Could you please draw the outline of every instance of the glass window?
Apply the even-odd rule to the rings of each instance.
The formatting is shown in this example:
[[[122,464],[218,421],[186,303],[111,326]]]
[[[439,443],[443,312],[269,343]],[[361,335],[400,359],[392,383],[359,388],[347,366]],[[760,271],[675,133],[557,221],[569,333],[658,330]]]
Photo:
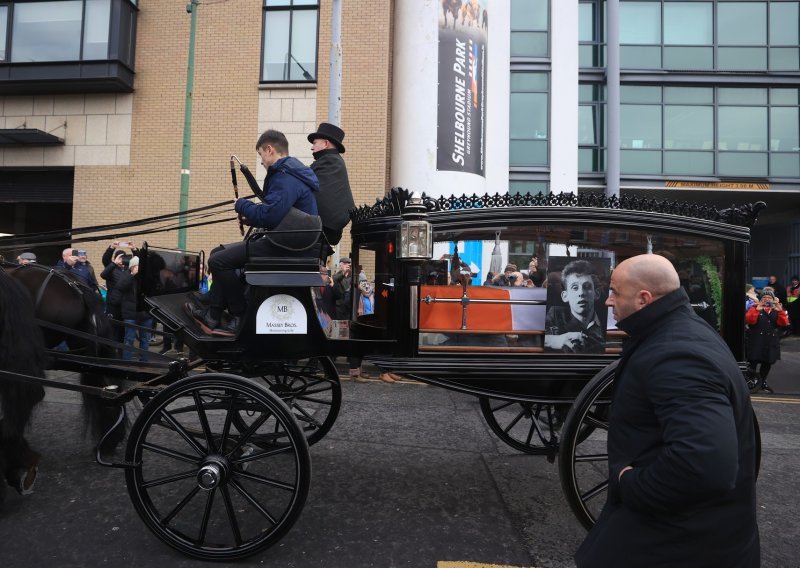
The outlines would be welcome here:
[[[83,0],[66,0],[15,4],[13,13],[11,59],[15,62],[64,61],[80,59],[80,46]]]
[[[511,82],[510,84],[512,92],[533,91],[547,91],[548,87],[548,76],[543,73],[525,73],[517,72],[511,74]]]
[[[510,140],[509,157],[510,166],[545,166],[549,163],[547,154],[548,146],[546,141],[514,140]]]
[[[622,103],[660,103],[662,99],[661,91],[661,87],[637,86],[626,86],[622,85],[620,93],[620,99]]]
[[[769,44],[774,45],[784,45],[795,46],[800,45],[800,13],[798,2],[770,2]]]
[[[694,175],[713,175],[714,171],[714,152],[698,152],[670,151],[664,153],[664,174]]]
[[[7,28],[8,14],[8,6],[0,6],[0,61],[5,61],[6,59]]]
[[[621,105],[620,112],[620,132],[622,148],[645,149],[660,148],[662,135],[661,120],[661,107],[653,105]]]
[[[596,4],[592,3],[579,3],[579,41],[586,42],[591,42],[596,41],[595,34],[595,26],[596,18],[595,14]]]
[[[664,7],[664,45],[713,45],[713,27],[712,2],[665,2]]]
[[[800,90],[796,89],[775,88],[770,90],[770,102],[774,105],[798,105],[800,102]]]
[[[800,116],[798,113],[798,107],[773,107],[770,111],[770,151],[792,151],[796,152],[800,150]]]
[[[772,154],[770,157],[770,175],[778,177],[800,177],[800,154],[796,152],[788,154]]]
[[[737,47],[736,48],[728,47],[718,49],[718,60],[717,69],[724,70],[763,70],[767,69],[767,48]]]
[[[548,183],[543,181],[512,180],[509,185],[509,194],[529,194],[534,195],[539,193],[548,194]]]
[[[626,85],[621,88],[621,168],[623,174],[678,175],[760,177],[798,177],[800,160],[800,88],[757,88],[661,87]],[[594,93],[590,84],[580,88],[578,161],[580,173],[604,171],[603,120],[604,105],[592,105]]]
[[[656,2],[621,2],[619,6],[619,32],[621,44],[661,44],[661,4]]]
[[[713,47],[664,47],[663,69],[698,70],[713,69]]]
[[[548,138],[547,117],[548,97],[546,93],[511,93],[511,123],[510,133],[512,138],[527,138],[544,139]]]
[[[767,89],[759,88],[718,88],[718,102],[722,105],[730,104],[757,105],[767,105]]]
[[[86,0],[86,10],[84,36],[83,55],[83,60],[96,59],[108,59],[108,49],[110,14],[111,9],[110,0]]]
[[[605,85],[583,84],[579,86],[579,143],[578,162],[579,172],[604,172],[605,134]]]
[[[317,51],[319,4],[318,0],[265,0],[263,33],[262,66],[261,82],[311,82],[316,81],[317,65]]]
[[[719,164],[719,175],[726,176],[734,176],[763,177],[767,175],[767,153],[761,153],[720,152],[718,160]]]
[[[713,107],[687,106],[664,106],[664,145],[665,149],[688,150],[713,150]]]
[[[670,104],[713,104],[713,88],[691,87],[664,87],[664,102]]]
[[[460,353],[468,355],[491,352],[544,353],[547,348],[545,336],[556,334],[558,320],[553,315],[566,309],[561,272],[569,262],[579,259],[582,263],[572,267],[588,270],[597,284],[595,301],[585,308],[595,314],[603,332],[594,337],[596,343],[585,351],[618,353],[620,336],[614,333],[616,326],[605,305],[611,269],[624,260],[652,248],[657,254],[666,250],[693,304],[707,303],[697,314],[717,329],[726,311],[722,300],[728,297],[724,244],[721,240],[699,237],[693,232],[660,231],[638,225],[625,227],[564,223],[541,223],[535,222],[508,223],[499,229],[463,226],[434,232],[434,259],[423,264],[421,271],[425,278],[419,291],[419,351]],[[471,279],[472,286],[464,287],[453,278],[457,261],[476,267],[478,277]],[[522,272],[515,280],[504,276],[503,268],[512,261]],[[480,302],[458,303],[462,295]],[[538,260],[532,275],[529,262],[533,256]]]
[[[604,11],[599,5],[602,0],[584,0],[579,3],[579,67],[594,68],[603,66],[604,45]],[[602,2],[603,8],[606,3]]]
[[[510,52],[511,56],[547,57],[548,53],[548,34],[545,32],[512,32],[511,37]]]
[[[584,145],[596,145],[598,141],[597,124],[598,126],[597,114],[598,110],[595,106],[583,105],[579,107],[579,144]]]
[[[516,72],[511,74],[510,117],[510,166],[546,166],[548,162],[548,133],[549,79],[545,73],[528,73]]]
[[[717,7],[718,27],[717,32],[718,36],[717,41],[719,45],[765,45],[767,36],[766,3],[762,2],[720,2]]]
[[[751,151],[767,151],[767,107],[718,107],[718,144],[720,150],[729,150],[742,152]]]
[[[545,57],[549,54],[548,37],[548,0],[511,0],[511,26],[510,53],[512,57]]]
[[[772,70],[788,70],[797,71],[800,67],[800,49],[794,48],[769,48],[769,55],[770,60],[769,69]]]
[[[658,69],[662,67],[661,58],[661,47],[649,46],[635,46],[620,46],[620,64],[622,68],[629,69]]]
[[[648,174],[657,175],[662,173],[661,158],[662,152],[656,151],[621,150],[620,155],[620,165],[621,171],[627,174]]]

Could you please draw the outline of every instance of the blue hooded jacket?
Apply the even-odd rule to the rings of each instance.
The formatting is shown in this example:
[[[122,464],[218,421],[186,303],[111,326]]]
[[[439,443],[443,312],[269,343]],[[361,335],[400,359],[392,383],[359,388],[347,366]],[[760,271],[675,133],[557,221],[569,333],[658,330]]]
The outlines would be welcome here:
[[[312,192],[319,192],[319,184],[316,174],[294,157],[288,156],[279,160],[268,168],[267,177],[265,183],[265,195],[263,203],[255,204],[244,198],[238,199],[235,204],[235,211],[243,215],[252,226],[272,230],[278,225],[293,206],[309,215],[318,215],[316,199]]]

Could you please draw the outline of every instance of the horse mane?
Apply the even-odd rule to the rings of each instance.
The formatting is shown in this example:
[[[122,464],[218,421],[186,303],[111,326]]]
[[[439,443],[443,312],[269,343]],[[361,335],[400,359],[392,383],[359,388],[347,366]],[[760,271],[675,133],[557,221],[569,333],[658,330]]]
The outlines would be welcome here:
[[[33,304],[27,290],[0,268],[0,369],[30,376],[45,377],[46,357],[41,330],[35,320]],[[13,380],[0,380],[0,396],[4,418],[2,432],[4,437],[20,436],[30,418],[33,406],[43,398],[44,390],[41,385],[21,382]]]

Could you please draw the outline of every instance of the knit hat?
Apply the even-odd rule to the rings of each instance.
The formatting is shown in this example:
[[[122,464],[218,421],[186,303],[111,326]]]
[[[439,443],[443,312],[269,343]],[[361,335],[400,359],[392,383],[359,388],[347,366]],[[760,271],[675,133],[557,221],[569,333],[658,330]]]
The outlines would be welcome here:
[[[112,259],[116,259],[118,256],[126,254],[124,250],[120,249],[118,249],[114,251],[112,255]]]
[[[359,275],[358,279],[359,283],[363,281],[365,282],[368,280],[366,275],[363,271],[359,273]]]
[[[514,264],[510,263],[505,267],[504,272],[509,272],[507,271],[515,272],[518,270],[517,266]]]
[[[139,257],[137,256],[133,256],[130,260],[128,264],[129,269],[139,265],[140,261]]]

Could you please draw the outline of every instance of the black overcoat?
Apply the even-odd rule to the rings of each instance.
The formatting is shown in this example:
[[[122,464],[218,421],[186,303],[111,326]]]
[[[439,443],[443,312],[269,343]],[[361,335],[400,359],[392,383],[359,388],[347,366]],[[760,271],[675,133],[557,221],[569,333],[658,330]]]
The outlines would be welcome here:
[[[349,211],[355,207],[345,162],[337,150],[333,149],[327,149],[314,153],[315,160],[311,166],[319,181],[320,191],[314,194],[325,234],[330,244],[334,245],[338,243],[341,238],[342,230],[349,222]]]
[[[773,363],[780,359],[780,347],[779,338],[780,332],[777,322],[779,315],[778,310],[772,309],[769,314],[764,310],[760,310],[758,318],[754,325],[749,325],[746,333],[747,345],[747,360],[757,362]]]
[[[756,457],[753,413],[746,384],[736,360],[717,332],[695,314],[682,287],[617,323],[630,337],[624,349],[615,381],[608,436],[609,482],[607,501],[596,523],[576,554],[577,567],[669,567],[759,567],[760,548],[755,505],[755,477]],[[618,481],[619,472],[628,464],[634,467]]]

